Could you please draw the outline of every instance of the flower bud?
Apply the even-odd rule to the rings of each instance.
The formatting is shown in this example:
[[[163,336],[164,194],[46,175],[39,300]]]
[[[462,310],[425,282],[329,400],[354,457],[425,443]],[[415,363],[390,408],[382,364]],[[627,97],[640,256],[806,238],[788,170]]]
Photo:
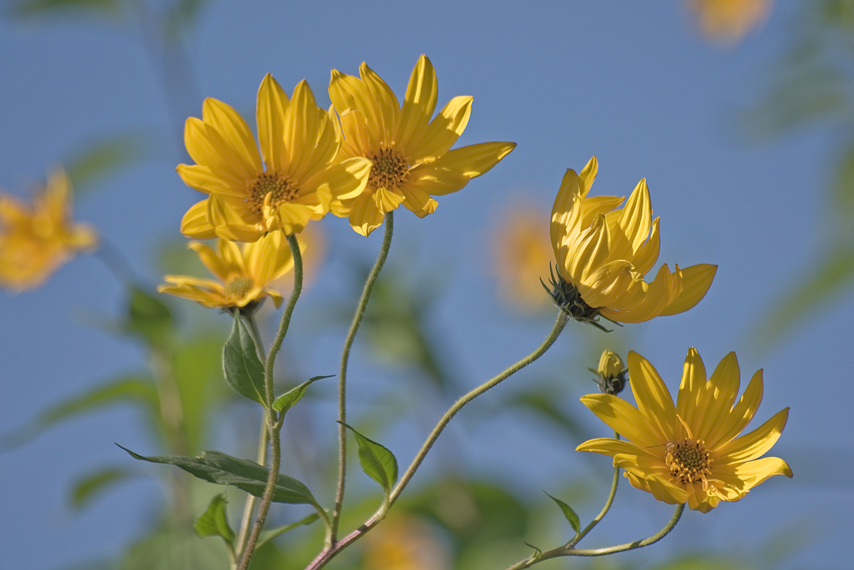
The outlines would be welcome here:
[[[597,375],[596,382],[601,392],[607,394],[615,395],[622,391],[628,381],[627,370],[623,362],[617,354],[610,350],[605,350],[602,354],[599,361],[598,370],[594,371]]]

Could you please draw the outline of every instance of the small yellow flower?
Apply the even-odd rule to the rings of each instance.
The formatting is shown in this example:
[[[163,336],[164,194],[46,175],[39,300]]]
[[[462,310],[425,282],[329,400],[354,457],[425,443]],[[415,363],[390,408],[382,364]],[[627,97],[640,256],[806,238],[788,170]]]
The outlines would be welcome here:
[[[658,217],[653,220],[648,188],[645,180],[641,180],[623,207],[619,208],[624,198],[607,196],[587,197],[598,169],[597,159],[593,157],[579,175],[570,168],[564,177],[552,210],[551,239],[561,280],[554,299],[563,309],[579,320],[591,321],[600,315],[614,322],[634,323],[683,312],[695,306],[707,293],[718,266],[702,264],[671,272],[665,263],[650,284],[643,279],[658,258],[660,242]]]
[[[772,0],[692,0],[689,4],[696,14],[701,33],[707,38],[727,43],[735,43],[752,29],[760,25],[770,12]]]
[[[596,382],[602,393],[615,395],[621,392],[624,388],[627,382],[626,374],[627,370],[622,360],[617,354],[610,350],[605,350],[600,357],[598,370],[590,370],[597,374]]]
[[[294,262],[284,232],[276,231],[268,234],[255,242],[239,245],[223,238],[218,238],[217,251],[199,242],[190,242],[189,247],[195,251],[204,265],[219,280],[203,279],[186,276],[167,275],[163,279],[169,284],[158,286],[158,292],[193,300],[205,307],[228,309],[241,308],[260,303],[268,295],[278,309],[284,299],[281,293],[268,287],[270,283],[293,269]],[[305,250],[305,245],[300,243],[301,252]]]
[[[301,232],[310,219],[321,219],[329,210],[331,199],[355,197],[364,189],[371,165],[368,160],[358,157],[336,162],[341,139],[333,114],[317,107],[313,94],[304,80],[297,85],[291,100],[269,73],[262,81],[257,98],[257,122],[260,151],[245,121],[231,106],[211,98],[204,100],[202,120],[191,116],[186,122],[184,142],[196,165],[178,165],[177,171],[187,185],[210,196],[190,208],[182,220],[181,231],[189,237],[207,240],[217,236],[236,241],[255,241],[270,231],[283,230],[287,235]]]
[[[431,122],[436,105],[438,88],[435,71],[429,59],[422,54],[412,72],[402,107],[388,85],[364,63],[360,67],[361,79],[332,70],[329,92],[334,107],[340,116],[340,125],[344,137],[339,154],[341,160],[362,157],[369,159],[372,165],[368,185],[359,193],[336,197],[332,203],[332,212],[340,217],[348,216],[351,225],[356,232],[366,236],[383,223],[384,215],[402,204],[421,218],[433,213],[438,203],[432,196],[445,195],[462,189],[470,179],[486,173],[515,147],[515,143],[490,142],[449,150],[464,130],[469,119],[472,98],[467,96],[454,97]]]
[[[42,191],[34,197],[33,205],[29,206],[11,195],[0,194],[0,287],[16,290],[30,289],[39,286],[57,269],[79,251],[91,250],[97,247],[97,234],[90,226],[72,222],[72,190],[68,175],[61,169],[52,173]]]
[[[628,367],[637,408],[618,397],[606,394],[586,395],[580,400],[602,420],[629,441],[606,438],[592,439],[578,446],[577,450],[598,453],[614,457],[614,466],[623,469],[632,486],[651,493],[659,500],[670,504],[687,503],[691,509],[707,512],[723,501],[738,501],[754,487],[774,475],[793,476],[787,462],[775,457],[759,458],[771,449],[780,436],[788,418],[788,408],[781,411],[754,431],[738,437],[754,416],[761,402],[763,390],[762,370],[756,371],[742,396],[736,402],[740,381],[739,367],[734,353],[729,353],[719,364],[708,381],[702,359],[692,347],[686,356],[676,406],[656,370],[646,359],[633,351],[628,354]]]
[[[398,515],[389,522],[393,524],[383,526],[369,535],[366,540],[363,568],[374,570],[445,570],[451,567],[447,549],[437,537],[435,529],[428,523],[417,517],[410,515]]]
[[[515,306],[527,312],[534,312],[549,305],[549,297],[544,294],[541,282],[547,275],[547,268],[553,254],[544,225],[548,214],[537,210],[532,204],[520,203],[507,208],[497,226],[492,232],[490,242],[493,246],[493,265],[502,297]]]

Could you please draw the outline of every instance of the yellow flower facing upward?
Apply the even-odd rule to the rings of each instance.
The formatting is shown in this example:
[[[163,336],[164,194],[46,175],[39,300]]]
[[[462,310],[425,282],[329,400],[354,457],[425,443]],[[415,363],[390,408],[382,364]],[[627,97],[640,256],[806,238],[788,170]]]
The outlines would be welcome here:
[[[780,436],[788,418],[788,408],[781,411],[755,430],[739,437],[756,413],[763,395],[762,369],[756,372],[741,397],[735,402],[739,391],[740,373],[735,353],[729,353],[719,364],[708,381],[703,363],[695,348],[688,351],[675,407],[669,392],[655,369],[646,359],[633,351],[628,354],[628,368],[637,408],[616,396],[605,394],[586,395],[580,399],[600,419],[627,440],[600,438],[582,443],[576,450],[599,453],[613,457],[614,466],[623,469],[632,486],[651,493],[660,501],[672,504],[687,503],[691,509],[707,512],[723,501],[738,501],[754,487],[774,475],[793,476],[786,462],[776,457],[760,457],[770,450]]]
[[[269,296],[278,309],[284,299],[281,293],[269,288],[269,284],[293,269],[294,262],[288,243],[282,231],[269,233],[255,242],[240,245],[220,237],[217,242],[217,250],[198,242],[190,242],[189,247],[195,251],[202,262],[218,280],[169,275],[163,277],[167,284],[158,287],[158,292],[192,300],[208,308],[233,309],[256,305]],[[301,252],[306,250],[304,244],[300,243]]]
[[[607,196],[587,197],[598,169],[597,159],[593,157],[579,174],[570,168],[564,177],[552,210],[550,232],[560,280],[553,280],[555,302],[574,318],[591,322],[599,315],[615,322],[635,323],[686,311],[696,305],[707,293],[718,266],[705,264],[697,265],[671,272],[665,263],[650,284],[644,278],[658,258],[660,242],[658,217],[653,220],[649,192],[645,180],[640,181],[624,206],[620,208],[624,198]]]
[[[692,0],[689,4],[696,14],[701,33],[707,38],[725,43],[735,43],[751,30],[760,25],[770,12],[772,0]]]
[[[344,199],[358,195],[364,189],[371,166],[367,159],[356,157],[336,162],[341,139],[332,112],[318,108],[309,86],[304,80],[296,86],[291,100],[269,73],[262,81],[257,98],[257,122],[260,151],[245,121],[231,106],[211,98],[204,100],[202,120],[191,116],[186,122],[184,142],[196,165],[178,165],[177,171],[187,185],[209,196],[193,206],[182,219],[181,231],[190,238],[207,239],[217,236],[236,241],[255,241],[268,232],[282,230],[289,235],[301,232],[310,219],[321,219],[328,212],[332,198]]]
[[[382,224],[385,214],[394,210],[401,204],[420,217],[433,213],[437,205],[434,196],[442,196],[462,189],[470,179],[486,173],[515,147],[515,143],[497,142],[483,143],[449,150],[464,130],[469,119],[472,98],[467,96],[454,97],[431,122],[436,105],[438,90],[435,70],[427,57],[422,55],[412,72],[402,106],[389,86],[363,62],[360,68],[360,79],[332,70],[329,92],[333,105],[339,116],[344,139],[339,153],[340,160],[362,157],[369,159],[372,165],[368,184],[361,193],[333,198],[332,213],[342,217],[347,216],[354,231],[366,236]]]
[[[16,290],[30,289],[39,286],[57,269],[77,252],[94,249],[98,241],[97,234],[89,225],[72,222],[72,189],[68,176],[61,168],[50,175],[44,188],[35,197],[31,206],[10,195],[0,193],[0,287]]]

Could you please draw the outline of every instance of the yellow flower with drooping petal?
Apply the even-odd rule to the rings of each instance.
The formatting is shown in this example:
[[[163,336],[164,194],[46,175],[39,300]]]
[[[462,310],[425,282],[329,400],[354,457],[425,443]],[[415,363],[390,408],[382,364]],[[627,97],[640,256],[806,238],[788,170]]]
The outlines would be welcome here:
[[[570,168],[564,177],[552,210],[551,237],[560,280],[553,280],[555,302],[578,320],[592,321],[599,315],[615,322],[634,323],[683,312],[695,306],[706,294],[716,273],[717,265],[700,264],[671,272],[665,263],[650,284],[643,280],[658,258],[660,242],[658,217],[653,220],[648,188],[645,180],[641,180],[624,206],[620,208],[624,198],[607,196],[587,197],[598,169],[597,159],[593,157],[579,174]]]
[[[318,108],[309,86],[304,80],[295,87],[292,100],[269,74],[262,80],[257,99],[257,122],[260,151],[245,121],[231,106],[211,98],[204,100],[202,120],[191,116],[186,122],[184,142],[196,165],[178,165],[177,171],[187,185],[209,196],[193,206],[182,219],[181,231],[190,238],[207,239],[218,236],[235,241],[255,241],[270,231],[282,230],[287,234],[300,233],[310,219],[320,219],[328,212],[332,198],[343,199],[356,196],[364,189],[371,165],[367,159],[357,157],[335,161],[340,145],[340,136],[333,112]]]
[[[39,286],[57,269],[79,251],[93,250],[97,245],[97,234],[89,225],[72,222],[72,188],[67,174],[61,169],[52,173],[48,178],[46,186],[35,196],[32,207],[9,194],[0,194],[0,287],[16,290],[30,289]]]
[[[753,488],[774,475],[793,476],[787,462],[777,457],[760,457],[773,447],[784,429],[788,416],[788,408],[782,410],[758,428],[739,437],[756,413],[763,395],[762,369],[756,372],[741,397],[736,401],[740,383],[740,373],[735,353],[729,353],[719,364],[708,381],[703,363],[695,348],[688,351],[675,407],[669,391],[653,366],[639,354],[630,351],[628,358],[630,385],[638,408],[616,396],[600,394],[583,396],[581,400],[590,410],[626,440],[603,438],[590,440],[578,446],[577,450],[598,453],[613,457],[614,466],[623,469],[632,486],[653,494],[657,500],[672,504],[687,503],[691,509],[707,512],[723,501],[739,501]]]
[[[431,122],[438,95],[436,73],[429,59],[422,54],[412,72],[402,107],[393,92],[383,80],[363,62],[360,68],[361,79],[332,70],[329,92],[334,108],[338,112],[344,139],[339,154],[341,160],[362,157],[369,159],[372,165],[368,185],[357,195],[339,196],[332,200],[332,213],[342,217],[347,216],[354,231],[366,236],[383,223],[384,215],[402,204],[421,218],[433,213],[437,205],[434,196],[442,196],[462,189],[470,179],[486,173],[515,147],[515,143],[497,142],[483,143],[449,150],[464,130],[469,120],[472,98],[465,96],[454,97]]]
[[[690,4],[697,17],[701,33],[707,38],[727,43],[735,43],[751,30],[760,25],[770,12],[772,0],[692,0]]]
[[[274,231],[254,242],[239,245],[222,237],[217,240],[217,250],[199,242],[190,242],[189,247],[195,251],[202,262],[217,280],[171,275],[164,276],[167,285],[158,286],[158,292],[192,300],[207,308],[238,309],[256,305],[269,296],[278,309],[284,299],[281,293],[268,287],[270,283],[293,269],[294,262],[288,242],[283,232]],[[300,242],[301,253],[306,249],[304,243]]]

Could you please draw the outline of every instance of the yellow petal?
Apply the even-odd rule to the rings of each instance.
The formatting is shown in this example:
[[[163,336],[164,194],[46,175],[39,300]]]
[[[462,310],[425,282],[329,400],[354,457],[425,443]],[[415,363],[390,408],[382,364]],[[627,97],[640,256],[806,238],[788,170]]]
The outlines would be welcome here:
[[[361,195],[353,203],[349,215],[349,222],[354,230],[363,236],[367,236],[382,224],[384,219],[384,215],[378,208],[372,197],[368,195]]]
[[[246,223],[245,218],[229,203],[221,199],[216,194],[207,199],[207,218],[216,235],[234,241],[244,241],[248,242],[255,241],[265,233],[255,225]]]
[[[516,147],[516,143],[491,142],[472,145],[452,150],[448,152],[434,162],[430,163],[431,168],[444,169],[472,178],[482,175],[491,169]]]
[[[728,421],[726,430],[721,433],[717,439],[711,439],[706,442],[708,447],[712,449],[718,448],[730,441],[741,433],[746,427],[755,415],[761,402],[763,394],[763,372],[760,368],[753,376],[750,382],[738,402],[733,408]]]
[[[293,268],[293,259],[289,244],[283,232],[274,230],[254,243],[248,244],[244,259],[248,273],[252,276],[254,281],[258,286],[263,287],[275,279],[280,277]]]
[[[664,444],[668,441],[650,429],[649,423],[639,410],[621,398],[607,394],[592,394],[581,397],[581,402],[587,407],[601,420],[620,434],[641,448],[651,450]]]
[[[318,137],[319,119],[315,99],[308,84],[303,80],[295,87],[290,104],[284,115],[284,147],[285,163],[282,170],[289,174],[295,175],[309,163]]]
[[[735,352],[729,352],[720,362],[706,384],[697,412],[693,426],[695,430],[694,436],[707,442],[718,439],[728,426],[731,411],[740,387],[740,371]]]
[[[378,142],[382,139],[382,131],[379,118],[381,113],[376,102],[360,79],[332,70],[329,92],[330,98],[336,110],[342,114],[351,109],[359,112],[365,122],[366,127],[372,139]]]
[[[404,195],[405,199],[403,203],[405,207],[414,213],[420,218],[422,218],[435,212],[437,206],[437,202],[421,189],[409,183],[405,183],[397,189]]]
[[[234,181],[233,177],[222,178],[214,174],[209,167],[199,164],[191,165],[179,164],[176,170],[184,183],[194,189],[207,194],[217,193],[238,198],[242,198],[246,195],[245,184],[234,187],[229,181]]]
[[[411,150],[411,158],[414,163],[421,161],[427,162],[442,156],[455,143],[466,127],[470,116],[472,99],[470,96],[459,96],[452,99],[433,120],[428,126],[421,141],[417,148]]]
[[[550,236],[553,246],[556,249],[561,246],[564,239],[570,227],[569,223],[573,213],[575,203],[575,199],[580,193],[580,187],[577,173],[571,169],[567,169],[561,184],[552,209],[550,228]]]
[[[630,380],[630,385],[640,412],[644,416],[649,427],[655,430],[658,442],[674,441],[676,433],[676,409],[668,389],[651,363],[636,352],[630,351],[627,358]]]
[[[579,175],[580,196],[583,198],[586,197],[598,172],[598,160],[594,155],[584,167]]]
[[[666,316],[678,314],[686,311],[694,307],[704,297],[711,285],[716,273],[717,265],[699,264],[682,269],[682,293],[666,307],[660,314],[660,316]]]
[[[318,124],[319,134],[315,149],[310,160],[303,164],[303,168],[295,174],[298,180],[307,180],[316,175],[331,164],[336,158],[341,144],[340,133],[336,126],[338,122],[332,111],[328,111],[318,108]],[[344,156],[338,159],[343,160]]]
[[[785,408],[778,413],[758,428],[724,445],[717,450],[720,455],[715,464],[723,466],[745,461],[750,461],[758,458],[771,449],[779,438],[787,422],[789,408]]]
[[[610,233],[603,216],[599,216],[592,226],[580,234],[577,242],[569,244],[569,255],[566,268],[571,276],[579,282],[585,281],[587,277],[601,268],[607,262],[610,249]]]
[[[655,461],[663,463],[656,453],[647,448],[641,447],[635,443],[623,440],[618,440],[611,438],[596,438],[587,441],[577,446],[576,451],[583,452],[591,452],[614,457],[618,454],[637,457],[642,456],[651,461]]]
[[[405,197],[400,193],[389,190],[385,188],[377,188],[371,195],[379,211],[385,214],[398,208],[399,205],[404,201]]]
[[[431,62],[426,56],[422,54],[413,70],[408,84],[401,115],[394,138],[403,149],[413,148],[417,147],[435,109],[437,101],[438,89],[436,74]]]
[[[219,280],[224,282],[234,269],[225,262],[208,246],[199,242],[190,242],[188,245],[189,248],[196,252],[200,260],[211,273],[216,276]]]
[[[743,481],[747,489],[754,487],[771,477],[777,475],[784,475],[789,478],[793,478],[793,473],[789,465],[782,459],[775,457],[768,457],[748,462],[735,466],[735,473],[737,477]]]
[[[372,165],[370,160],[362,157],[355,157],[346,160],[336,165],[331,166],[320,172],[311,179],[305,182],[305,188],[312,191],[319,188],[326,188],[334,200],[345,200],[353,198],[362,194],[368,181]]]
[[[652,229],[649,239],[638,248],[631,260],[634,266],[636,271],[642,275],[646,275],[658,259],[660,247],[659,218],[655,218],[652,223]],[[684,269],[683,271],[683,282],[684,280]],[[683,283],[683,291],[685,290]]]
[[[394,93],[380,77],[363,62],[360,67],[360,76],[371,97],[375,101],[378,114],[378,124],[381,144],[391,144],[394,140],[394,136],[400,112],[400,105]]]
[[[470,177],[453,171],[434,168],[432,164],[418,166],[411,170],[409,179],[406,184],[409,188],[416,188],[427,194],[437,196],[445,195],[461,190],[468,182]]]
[[[223,179],[233,188],[237,188],[246,181],[255,177],[256,172],[248,170],[236,153],[223,138],[216,129],[196,118],[190,116],[185,123],[185,144],[188,152],[195,162],[207,166],[217,176]]]
[[[263,170],[256,143],[252,134],[245,121],[231,106],[212,98],[206,98],[203,104],[203,121],[215,128],[231,148],[236,156],[241,162],[243,169],[248,172],[259,172]]]
[[[194,205],[187,211],[182,220],[180,232],[186,236],[197,239],[212,239],[217,236],[212,225],[207,219],[208,199],[199,202]]]
[[[263,79],[258,91],[256,117],[260,147],[267,170],[272,171],[281,171],[284,167],[284,118],[285,112],[289,105],[288,95],[269,73]]]
[[[677,414],[690,426],[696,425],[695,419],[698,407],[706,389],[707,376],[703,361],[695,348],[691,347],[688,351],[683,367],[683,372],[677,399]]]
[[[618,322],[631,323],[645,322],[659,315],[674,295],[674,288],[678,285],[666,264],[661,267],[654,280],[646,289],[642,295],[628,296],[621,302],[610,301],[608,308],[613,308],[620,311],[620,315],[615,318]],[[638,281],[642,281],[640,274],[634,273]],[[642,286],[636,290],[643,290]]]
[[[619,224],[632,246],[632,252],[637,251],[650,234],[651,208],[649,193],[645,179],[642,179],[635,188],[622,210],[619,217]]]

